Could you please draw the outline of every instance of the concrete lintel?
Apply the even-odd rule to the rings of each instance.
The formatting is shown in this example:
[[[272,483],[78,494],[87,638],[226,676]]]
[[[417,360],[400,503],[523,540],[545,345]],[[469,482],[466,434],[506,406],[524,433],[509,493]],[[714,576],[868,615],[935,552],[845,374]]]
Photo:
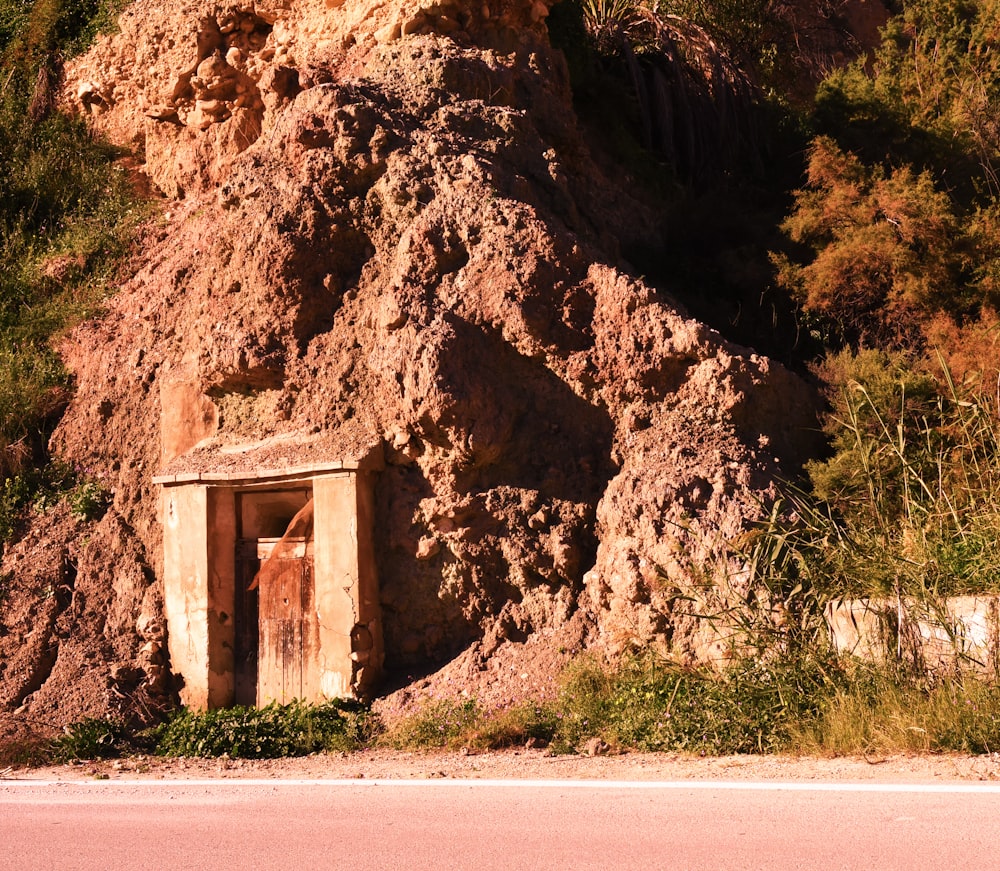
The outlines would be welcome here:
[[[247,452],[238,468],[211,468],[211,461],[205,456],[199,457],[198,462],[203,468],[198,471],[165,472],[153,477],[153,482],[166,487],[200,482],[238,486],[260,481],[288,480],[300,477],[317,476],[341,471],[358,472],[374,472],[384,470],[385,464],[382,447],[380,443],[357,455],[295,463],[295,457],[272,459],[270,464],[254,467],[252,452]],[[219,455],[236,453],[221,451]]]
[[[234,486],[238,485],[301,479],[306,479],[331,473],[357,472],[362,466],[350,461],[330,461],[321,463],[248,471],[208,471],[158,475],[153,478],[153,483],[167,487],[184,484],[198,483]]]

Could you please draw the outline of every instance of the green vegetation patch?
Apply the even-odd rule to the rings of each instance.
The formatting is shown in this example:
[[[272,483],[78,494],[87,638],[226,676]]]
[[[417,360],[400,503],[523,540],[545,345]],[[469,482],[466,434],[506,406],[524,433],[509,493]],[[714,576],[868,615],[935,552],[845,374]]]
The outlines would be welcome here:
[[[115,758],[130,750],[131,737],[123,721],[113,718],[86,718],[67,727],[62,735],[55,739],[50,750],[51,759],[56,762],[67,762],[84,759]]]
[[[145,209],[137,202],[127,172],[120,162],[122,152],[94,138],[83,121],[56,112],[55,98],[61,79],[63,60],[86,49],[99,31],[111,30],[124,0],[0,0],[0,258],[5,266],[0,271],[0,546],[11,536],[19,513],[51,489],[52,480],[65,477],[60,470],[46,470],[48,437],[69,399],[71,383],[53,347],[59,336],[81,320],[95,314],[111,289]],[[73,512],[90,516],[98,512],[99,494],[80,491]]]
[[[275,758],[308,755],[312,753],[353,750],[365,745],[378,729],[378,719],[364,706],[352,701],[335,700],[324,704],[311,705],[295,701],[289,705],[270,704],[264,708],[236,707],[200,712],[184,710],[154,731],[151,736],[158,755],[169,756],[214,757],[226,755],[233,758]]]
[[[0,742],[0,760],[19,765],[110,758],[136,752],[189,757],[276,758],[381,747],[413,751],[451,749],[488,750],[515,747],[546,747],[556,753],[623,752],[677,752],[705,755],[784,753],[819,755],[918,752],[988,753],[1000,746],[1000,685],[996,680],[961,670],[934,679],[893,663],[870,663],[830,654],[766,661],[746,659],[719,670],[687,668],[646,654],[629,657],[615,667],[584,656],[564,672],[558,697],[489,709],[472,699],[430,700],[414,712],[388,724],[358,702],[272,704],[262,709],[239,707],[203,712],[182,711],[158,727],[133,733],[119,720],[90,718],[68,727],[53,743],[17,735]]]
[[[994,398],[975,385],[956,383],[942,360],[937,375],[907,354],[864,351],[830,356],[823,367],[831,408],[825,425],[833,446],[830,458],[808,464],[808,488],[786,487],[785,501],[749,536],[758,555],[749,562],[753,586],[766,589],[809,589],[816,600],[813,617],[820,617],[824,603],[834,598],[904,596],[922,604],[957,595],[1000,592],[1000,560],[994,543],[1000,538],[1000,432]]]
[[[892,663],[874,664],[829,654],[767,661],[743,659],[719,671],[683,667],[646,654],[628,658],[615,667],[584,657],[566,669],[558,698],[495,709],[482,708],[473,700],[432,700],[410,715],[388,725],[377,743],[397,749],[497,749],[514,746],[547,746],[556,753],[590,752],[595,743],[605,752],[681,752],[702,755],[754,754],[779,752],[818,755],[915,752],[990,752],[1000,744],[1000,684],[980,675],[955,673],[933,680]]]

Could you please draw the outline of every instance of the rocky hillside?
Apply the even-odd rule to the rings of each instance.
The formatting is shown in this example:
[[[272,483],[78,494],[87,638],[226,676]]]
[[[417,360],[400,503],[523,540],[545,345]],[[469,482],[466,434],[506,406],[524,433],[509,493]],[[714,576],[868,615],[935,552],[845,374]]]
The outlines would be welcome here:
[[[121,30],[68,66],[63,101],[111,139],[136,151],[161,198],[160,214],[146,229],[128,278],[103,315],[72,332],[61,349],[78,387],[51,447],[114,493],[103,520],[84,523],[62,508],[36,516],[25,537],[4,554],[7,600],[0,618],[0,709],[40,722],[65,722],[114,710],[150,715],[172,691],[162,611],[159,493],[151,478],[196,445],[204,452],[244,443],[321,441],[333,450],[380,447],[387,463],[377,482],[376,544],[390,688],[404,701],[418,677],[425,692],[470,691],[488,703],[545,691],[561,663],[583,648],[609,654],[652,643],[691,659],[714,659],[724,645],[676,608],[677,590],[706,577],[738,588],[739,568],[725,547],[765,510],[779,476],[792,474],[809,451],[814,399],[796,375],[690,319],[666,288],[648,285],[622,258],[623,249],[657,246],[658,218],[648,198],[592,154],[574,110],[566,62],[547,40],[548,1],[278,0],[161,3],[136,0],[121,18]]]

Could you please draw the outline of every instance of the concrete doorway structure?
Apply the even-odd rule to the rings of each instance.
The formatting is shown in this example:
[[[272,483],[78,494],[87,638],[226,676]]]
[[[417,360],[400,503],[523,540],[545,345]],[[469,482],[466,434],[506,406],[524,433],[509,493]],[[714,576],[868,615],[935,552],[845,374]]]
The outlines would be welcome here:
[[[172,669],[182,678],[181,701],[188,707],[203,709],[240,704],[262,706],[270,702],[311,701],[365,695],[380,675],[383,658],[381,622],[372,538],[374,458],[358,461],[336,461],[252,472],[208,470],[167,473],[153,479],[163,487],[164,595]]]

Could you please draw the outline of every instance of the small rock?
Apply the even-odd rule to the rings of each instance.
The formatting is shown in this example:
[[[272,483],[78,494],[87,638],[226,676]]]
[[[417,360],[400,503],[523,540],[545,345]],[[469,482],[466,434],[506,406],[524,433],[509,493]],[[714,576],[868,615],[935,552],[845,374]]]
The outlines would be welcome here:
[[[435,538],[427,536],[420,539],[416,551],[415,555],[418,560],[426,560],[430,559],[439,553],[440,549],[440,542]]]

